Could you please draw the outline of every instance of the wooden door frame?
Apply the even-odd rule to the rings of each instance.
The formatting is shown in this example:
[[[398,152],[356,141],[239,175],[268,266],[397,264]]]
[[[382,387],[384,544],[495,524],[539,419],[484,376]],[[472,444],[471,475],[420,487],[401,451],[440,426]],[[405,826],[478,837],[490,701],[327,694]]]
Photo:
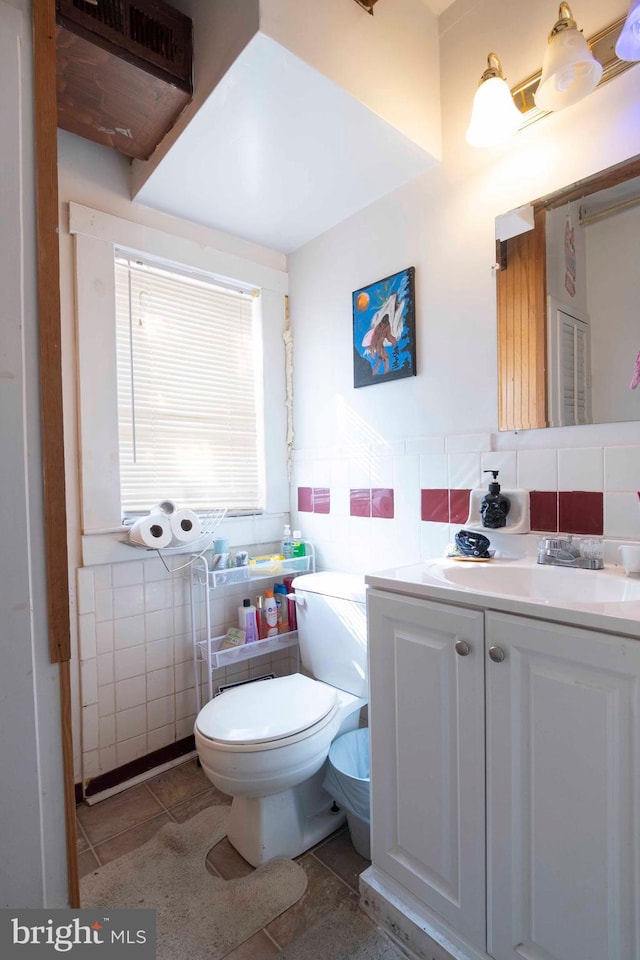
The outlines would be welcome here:
[[[56,19],[55,0],[32,0],[33,21],[34,105],[38,322],[40,389],[40,410],[44,507],[48,637],[51,663],[59,663],[60,703],[69,906],[80,907],[75,811],[75,792],[73,760],[70,659],[71,655],[63,420],[59,242],[56,65]]]

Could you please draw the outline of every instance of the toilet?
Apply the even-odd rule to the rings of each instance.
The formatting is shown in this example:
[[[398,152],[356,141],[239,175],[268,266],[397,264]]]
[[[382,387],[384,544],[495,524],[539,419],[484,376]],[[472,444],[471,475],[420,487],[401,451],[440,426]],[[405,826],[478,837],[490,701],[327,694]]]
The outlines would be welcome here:
[[[244,684],[215,697],[200,710],[193,729],[201,766],[209,780],[223,792],[233,797],[228,824],[227,838],[244,859],[255,867],[276,856],[294,858],[337,829],[346,817],[322,786],[329,749],[335,737],[358,727],[360,708],[368,702],[365,587],[363,577],[352,574],[323,572],[303,575],[294,580],[302,673]]]

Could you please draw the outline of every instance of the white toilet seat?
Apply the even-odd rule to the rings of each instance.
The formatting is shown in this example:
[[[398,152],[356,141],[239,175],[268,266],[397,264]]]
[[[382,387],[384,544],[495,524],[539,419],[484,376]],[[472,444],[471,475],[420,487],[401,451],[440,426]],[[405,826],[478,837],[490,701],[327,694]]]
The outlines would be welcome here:
[[[235,753],[263,751],[284,747],[316,735],[332,722],[339,707],[339,699],[335,688],[300,674],[245,685],[229,691],[207,703],[197,716],[195,725],[197,734],[215,750]]]

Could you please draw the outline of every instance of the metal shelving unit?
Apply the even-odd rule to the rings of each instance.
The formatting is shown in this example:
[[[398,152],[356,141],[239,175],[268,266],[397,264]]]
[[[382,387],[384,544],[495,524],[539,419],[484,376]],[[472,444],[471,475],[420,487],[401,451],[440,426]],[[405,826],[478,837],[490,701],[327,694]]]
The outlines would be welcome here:
[[[208,699],[213,699],[213,686],[212,671],[221,667],[287,648],[296,644],[298,635],[296,630],[235,647],[220,649],[225,636],[212,636],[211,611],[210,599],[213,592],[220,587],[237,584],[271,584],[284,576],[297,575],[314,571],[314,554],[311,550],[306,556],[256,565],[224,568],[220,570],[212,569],[206,556],[196,558],[191,567],[191,617],[194,673],[198,712],[202,707],[198,665],[203,662],[207,664]],[[196,612],[196,594],[199,589],[204,590],[205,604],[205,639],[199,639]]]

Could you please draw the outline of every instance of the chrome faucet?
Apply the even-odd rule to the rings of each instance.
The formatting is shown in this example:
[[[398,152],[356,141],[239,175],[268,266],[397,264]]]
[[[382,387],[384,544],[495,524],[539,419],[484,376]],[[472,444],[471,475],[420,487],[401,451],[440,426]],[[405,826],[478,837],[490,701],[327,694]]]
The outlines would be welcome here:
[[[562,566],[586,569],[602,569],[604,565],[603,560],[603,541],[596,538],[589,538],[573,540],[572,535],[553,537],[540,537],[538,541],[537,562],[541,564]]]

